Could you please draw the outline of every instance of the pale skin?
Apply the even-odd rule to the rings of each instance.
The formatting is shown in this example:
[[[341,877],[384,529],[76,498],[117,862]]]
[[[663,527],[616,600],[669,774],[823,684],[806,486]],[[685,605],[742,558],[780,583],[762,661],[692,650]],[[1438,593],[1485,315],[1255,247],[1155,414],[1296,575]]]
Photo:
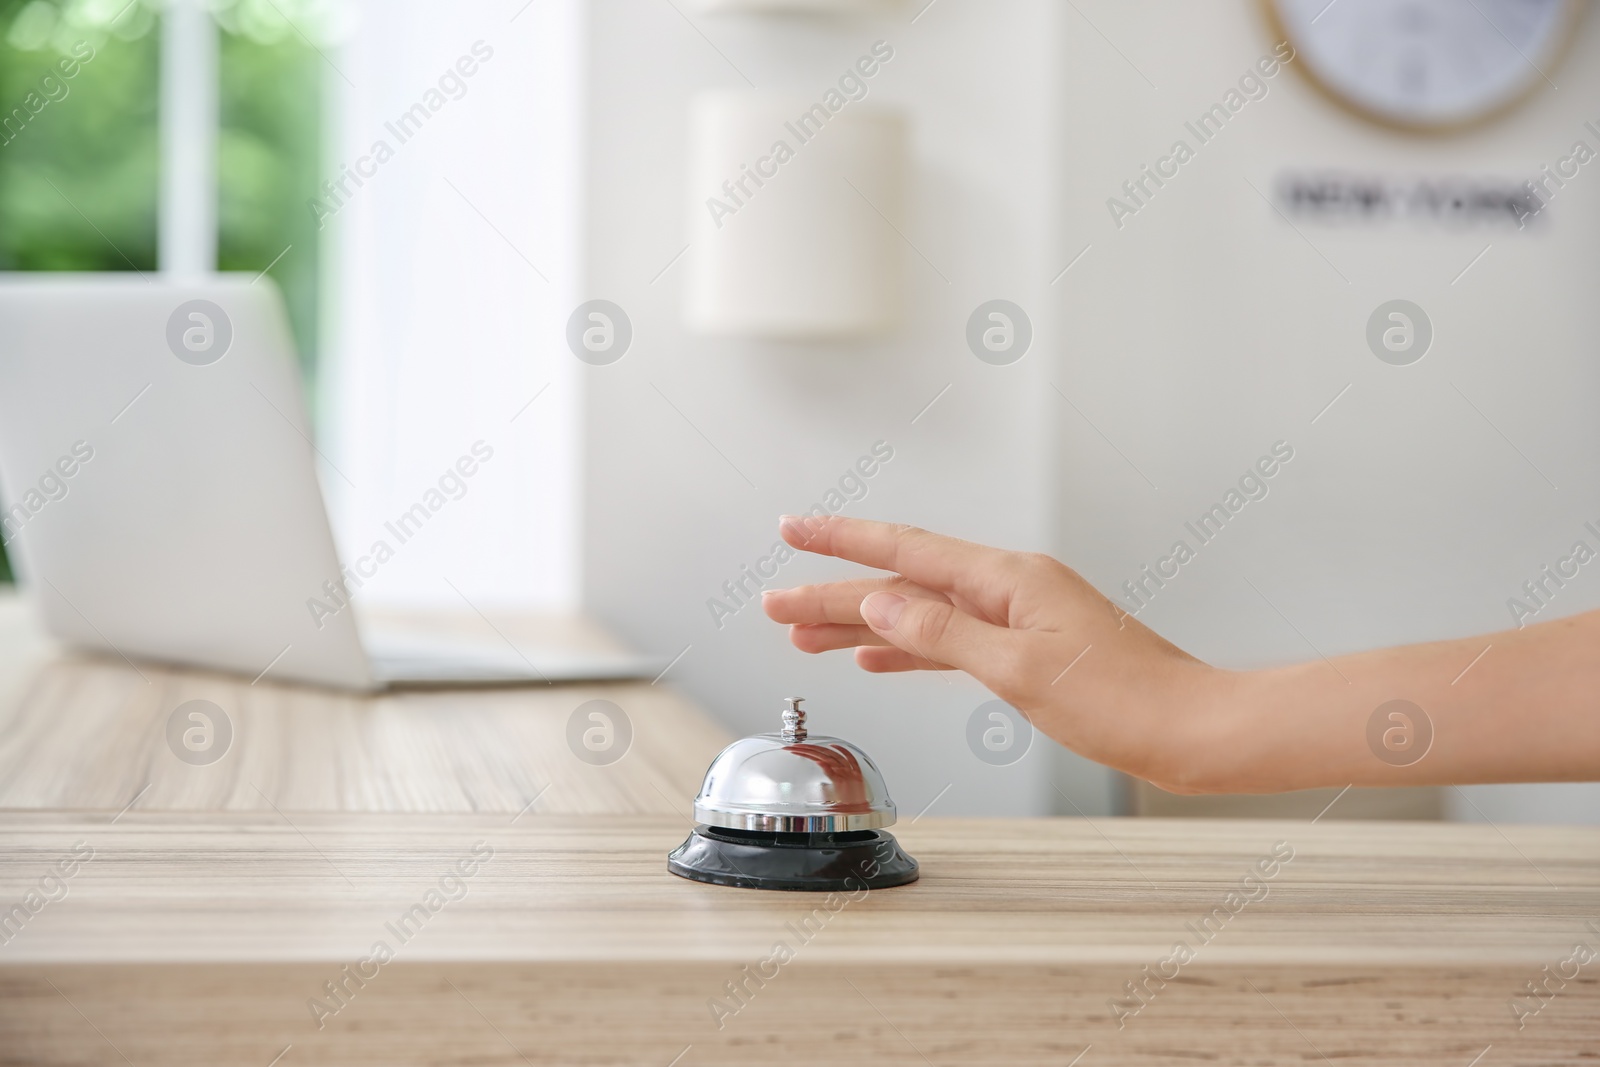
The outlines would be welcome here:
[[[856,663],[866,671],[962,670],[1030,718],[1037,728],[1077,753],[1177,793],[1260,793],[1324,787],[1595,780],[1600,773],[1600,611],[1495,634],[1377,650],[1271,669],[1237,671],[1214,667],[1180,650],[1112,603],[1070,568],[1045,555],[1001,550],[900,525],[835,516],[821,518],[783,517],[781,535],[793,547],[890,573],[766,592],[762,604],[770,619],[789,625],[793,645],[809,654],[853,648]],[[1398,698],[1418,705],[1432,724],[1432,743],[1421,758],[1404,767],[1376,756],[1367,729],[1376,708]]]

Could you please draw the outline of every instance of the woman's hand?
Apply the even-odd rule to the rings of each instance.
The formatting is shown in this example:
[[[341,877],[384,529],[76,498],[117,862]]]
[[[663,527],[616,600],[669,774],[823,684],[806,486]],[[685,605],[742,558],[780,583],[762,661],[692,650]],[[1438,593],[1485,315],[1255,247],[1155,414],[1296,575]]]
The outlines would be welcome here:
[[[1226,768],[1230,723],[1223,709],[1230,676],[1189,656],[1120,610],[1071,569],[1047,556],[999,550],[905,526],[840,517],[805,518],[786,516],[779,525],[785,541],[795,548],[854,561],[893,574],[766,592],[763,607],[774,621],[790,624],[793,644],[809,653],[854,647],[857,665],[874,672],[938,669],[962,669],[1027,716],[1042,731],[1081,754],[1176,791],[1190,792],[1215,787],[1207,776]]]
[[[1592,697],[1600,688],[1600,610],[1490,635],[1382,649],[1250,672],[1220,671],[1185,654],[1112,604],[1072,570],[1048,557],[993,549],[903,526],[836,517],[783,519],[780,529],[790,546],[890,571],[892,575],[768,592],[763,601],[768,616],[791,627],[792,642],[807,653],[854,647],[858,665],[876,672],[951,668],[964,670],[1030,718],[1039,729],[1076,752],[1177,792],[1276,792],[1322,786],[1460,784],[1472,782],[1591,781],[1600,776],[1600,722]]]

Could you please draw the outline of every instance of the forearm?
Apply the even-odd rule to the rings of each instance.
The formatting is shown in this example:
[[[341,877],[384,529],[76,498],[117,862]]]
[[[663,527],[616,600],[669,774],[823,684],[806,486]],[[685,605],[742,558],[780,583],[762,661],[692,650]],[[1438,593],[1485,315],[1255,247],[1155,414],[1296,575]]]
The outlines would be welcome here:
[[[1488,636],[1385,649],[1276,669],[1231,674],[1218,682],[1207,710],[1223,727],[1211,730],[1212,771],[1195,770],[1173,785],[1199,791],[1268,792],[1324,786],[1593,780],[1600,777],[1600,611]]]

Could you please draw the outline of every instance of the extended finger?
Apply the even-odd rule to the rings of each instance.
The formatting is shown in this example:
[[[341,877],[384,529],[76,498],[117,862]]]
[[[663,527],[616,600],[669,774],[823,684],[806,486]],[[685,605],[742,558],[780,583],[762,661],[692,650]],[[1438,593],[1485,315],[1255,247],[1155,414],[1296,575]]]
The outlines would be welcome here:
[[[864,625],[823,624],[797,624],[790,627],[790,639],[796,648],[809,653],[817,653],[860,646],[888,646],[889,642]]]
[[[807,551],[840,558],[900,574],[918,584],[940,592],[956,592],[983,606],[986,611],[1009,599],[1022,578],[1021,558],[1018,554],[936,534],[915,527],[839,516],[808,517],[786,516],[780,520],[780,533],[791,546]]]
[[[910,654],[899,648],[874,646],[861,646],[856,649],[855,660],[860,669],[875,673],[887,673],[920,670],[950,670],[955,669],[946,664],[936,663]]]
[[[767,591],[762,598],[763,609],[773,621],[790,624],[836,623],[845,624],[861,624],[860,605],[864,598],[874,592],[889,590],[903,595],[942,599],[942,595],[899,577],[888,577],[819,584]]]

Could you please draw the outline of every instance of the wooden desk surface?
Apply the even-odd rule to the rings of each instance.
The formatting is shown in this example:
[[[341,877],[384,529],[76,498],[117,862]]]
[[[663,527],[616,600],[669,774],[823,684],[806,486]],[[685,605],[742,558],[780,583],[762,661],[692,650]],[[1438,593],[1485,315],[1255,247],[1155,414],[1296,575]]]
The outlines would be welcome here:
[[[45,809],[117,812],[132,802],[139,811],[518,812],[537,796],[539,811],[575,813],[675,813],[685,811],[710,761],[732,737],[669,687],[668,682],[411,691],[361,696],[151,665],[59,654],[43,640],[17,596],[0,594],[0,809]],[[177,758],[167,743],[167,718],[189,700],[211,700],[229,718],[234,736],[224,756],[209,765],[192,765]],[[568,719],[582,703],[607,699],[622,709],[632,727],[632,743],[620,759],[603,767],[582,762],[567,744]],[[548,624],[513,618],[496,618],[496,627],[517,642],[539,639]],[[606,639],[567,620],[562,635],[582,648]]]
[[[53,812],[0,813],[0,887],[25,885],[82,839],[95,851],[64,903],[46,909],[3,953],[8,962],[174,962],[341,961],[364,952],[377,933],[369,917],[399,912],[481,840],[492,853],[439,928],[406,953],[412,961],[742,961],[768,948],[774,931],[827,896],[711,887],[666,874],[665,857],[692,825],[685,816],[476,815],[466,816],[145,813],[134,810],[117,819]],[[872,892],[843,910],[808,956],[837,963],[1114,962],[1137,967],[1183,932],[1181,923],[1209,912],[1280,841],[1291,854],[1264,889],[1204,951],[1212,963],[1541,966],[1590,920],[1600,924],[1600,832],[1589,828],[1517,827],[1447,824],[1128,819],[928,819],[893,831],[924,866],[923,878],[905,890]]]
[[[1600,830],[1407,823],[1172,820],[923,820],[894,829],[925,870],[919,883],[854,900],[701,886],[666,874],[664,854],[688,832],[687,802],[726,735],[663,685],[584,686],[350,697],[209,675],[54,656],[0,596],[0,1065],[13,1064],[583,1064],[1145,1064],[1334,1062],[1413,1064],[1588,1063],[1600,1045],[1600,959],[1576,965],[1575,945],[1600,950]],[[216,701],[237,728],[227,755],[207,767],[181,762],[165,742],[165,717],[189,698]],[[583,763],[565,741],[572,709],[594,697],[621,705],[635,729],[628,755],[605,767]],[[1242,881],[1281,841],[1295,853],[1271,878]],[[443,881],[475,847],[494,850],[466,879]],[[66,877],[55,872],[75,848],[94,852]],[[381,941],[394,959],[372,963]]]
[[[1600,960],[1583,968],[1518,1028],[1512,1000],[1583,943],[1600,947],[1600,833],[1589,829],[1390,824],[1107,819],[925,820],[896,830],[925,870],[919,883],[850,900],[704,886],[667,875],[663,860],[689,825],[676,817],[324,815],[129,813],[119,818],[44,812],[0,814],[0,890],[14,897],[80,840],[93,849],[64,898],[43,907],[0,950],[0,1043],[29,1062],[88,1062],[116,1047],[133,1063],[266,1063],[288,1045],[295,1062],[562,1063],[1066,1063],[1091,1044],[1090,1063],[1329,1062],[1466,1064],[1491,1045],[1502,1063],[1575,1063],[1600,1046]],[[394,927],[478,842],[482,865],[415,927]],[[1230,906],[1228,894],[1281,841],[1294,850],[1252,902]],[[1160,976],[1178,941],[1191,945],[1194,958]],[[380,940],[394,950],[393,962],[367,964]],[[1128,982],[1143,983],[1148,1001],[1129,1000]],[[325,982],[344,982],[345,998],[333,999]],[[794,958],[771,965],[781,940]]]

